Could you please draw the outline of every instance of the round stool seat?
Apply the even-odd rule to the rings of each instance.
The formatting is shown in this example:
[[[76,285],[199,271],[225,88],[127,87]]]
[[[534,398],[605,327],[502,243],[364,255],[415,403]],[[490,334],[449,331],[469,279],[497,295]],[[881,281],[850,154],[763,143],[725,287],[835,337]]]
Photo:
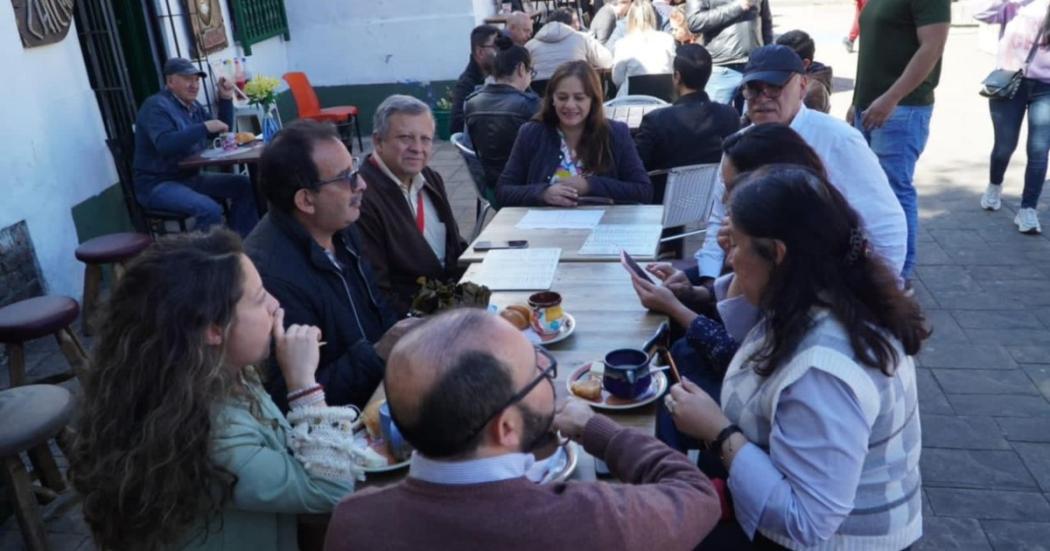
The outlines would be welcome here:
[[[22,342],[50,335],[74,322],[79,314],[79,305],[75,300],[64,296],[44,296],[27,299],[0,308],[0,342]]]
[[[152,242],[151,238],[145,234],[133,233],[118,233],[100,236],[89,240],[83,243],[76,249],[75,254],[77,259],[88,264],[102,264],[122,261],[134,257],[148,247]]]
[[[64,388],[52,385],[27,385],[0,391],[0,419],[4,419],[5,423],[0,423],[0,457],[8,457],[41,444],[58,433],[68,422],[73,412],[74,402],[71,394]]]

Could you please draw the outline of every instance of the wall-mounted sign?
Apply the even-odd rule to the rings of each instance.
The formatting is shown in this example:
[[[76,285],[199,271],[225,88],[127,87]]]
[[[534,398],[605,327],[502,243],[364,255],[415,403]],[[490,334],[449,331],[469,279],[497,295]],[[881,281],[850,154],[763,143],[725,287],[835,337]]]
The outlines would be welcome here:
[[[224,49],[228,46],[228,42],[224,20],[218,0],[186,0],[187,11],[191,23],[199,57]]]
[[[16,20],[21,40],[25,48],[47,45],[61,41],[66,36],[73,18],[75,0],[12,0]]]

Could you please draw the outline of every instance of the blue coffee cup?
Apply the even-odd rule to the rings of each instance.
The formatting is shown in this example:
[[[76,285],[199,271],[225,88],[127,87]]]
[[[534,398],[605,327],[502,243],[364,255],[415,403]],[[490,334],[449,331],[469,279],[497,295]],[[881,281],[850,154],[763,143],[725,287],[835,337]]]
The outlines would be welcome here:
[[[398,461],[402,461],[410,455],[412,450],[411,446],[403,437],[397,428],[395,423],[391,416],[388,404],[387,402],[383,402],[379,409],[380,419],[380,430],[382,438],[386,441],[390,452]]]
[[[604,368],[603,385],[606,390],[618,398],[632,400],[645,393],[650,387],[652,377],[649,367],[649,355],[643,351],[634,349],[619,349],[609,352],[604,359]]]

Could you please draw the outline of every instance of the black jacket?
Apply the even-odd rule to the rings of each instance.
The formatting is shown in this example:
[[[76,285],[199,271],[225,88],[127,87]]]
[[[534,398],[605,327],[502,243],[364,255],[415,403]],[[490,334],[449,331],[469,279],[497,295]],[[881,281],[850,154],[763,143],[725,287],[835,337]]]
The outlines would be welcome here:
[[[652,111],[645,115],[634,138],[641,160],[648,171],[659,170],[688,165],[720,162],[723,138],[739,130],[739,118],[735,110],[730,106],[710,101],[706,92],[700,91],[679,98],[673,105]]]
[[[773,28],[769,0],[755,0],[759,5],[745,11],[739,4],[739,0],[688,0],[686,12],[687,23],[692,33],[702,36],[703,43],[711,55],[714,65],[725,65],[746,62],[752,50],[773,42]]]
[[[451,102],[450,133],[462,132],[464,128],[464,105],[467,97],[484,83],[485,75],[480,66],[471,55],[467,66],[459,77],[452,91]]]
[[[541,99],[532,90],[520,91],[512,86],[504,84],[489,84],[467,97],[465,109],[466,129],[484,168],[486,187],[494,191],[512,149],[520,127],[538,111]]]
[[[384,363],[372,347],[396,320],[392,311],[385,305],[376,288],[371,270],[360,253],[360,240],[353,225],[335,236],[336,257],[345,269],[338,270],[321,247],[292,216],[272,208],[245,240],[246,251],[261,274],[265,288],[278,300],[285,311],[285,325],[307,324],[319,327],[326,345],[322,347],[316,379],[324,387],[328,405],[354,404],[362,408],[381,382],[384,374]],[[266,367],[266,387],[274,401],[283,411],[287,411],[287,387],[276,362],[271,359]]]

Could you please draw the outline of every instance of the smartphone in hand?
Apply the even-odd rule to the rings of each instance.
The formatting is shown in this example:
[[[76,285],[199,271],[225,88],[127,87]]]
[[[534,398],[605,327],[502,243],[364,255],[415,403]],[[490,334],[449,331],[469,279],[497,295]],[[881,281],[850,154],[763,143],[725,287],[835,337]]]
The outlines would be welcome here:
[[[519,249],[528,248],[528,240],[511,240],[509,241],[480,241],[474,244],[474,250],[480,252],[497,249]]]
[[[625,251],[621,249],[621,256],[620,254],[621,263],[626,269],[640,278],[650,283],[657,284],[648,273],[644,271],[636,261]]]

